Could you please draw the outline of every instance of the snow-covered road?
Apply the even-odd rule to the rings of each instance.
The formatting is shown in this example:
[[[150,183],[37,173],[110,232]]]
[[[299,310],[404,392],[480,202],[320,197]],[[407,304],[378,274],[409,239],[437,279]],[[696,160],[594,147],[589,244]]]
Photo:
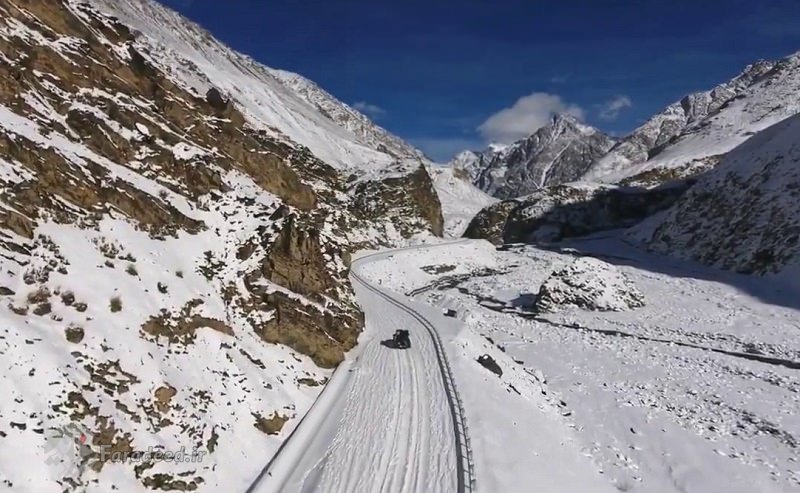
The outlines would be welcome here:
[[[444,348],[434,326],[402,296],[382,288],[378,283],[359,275],[360,267],[370,262],[384,259],[393,252],[384,252],[357,259],[353,265],[352,280],[365,315],[365,329],[358,346],[337,370],[315,404],[250,490],[254,492],[284,491],[289,492],[371,492],[472,491],[471,453],[462,409]],[[409,350],[391,349],[381,344],[400,328],[410,330],[412,346]]]

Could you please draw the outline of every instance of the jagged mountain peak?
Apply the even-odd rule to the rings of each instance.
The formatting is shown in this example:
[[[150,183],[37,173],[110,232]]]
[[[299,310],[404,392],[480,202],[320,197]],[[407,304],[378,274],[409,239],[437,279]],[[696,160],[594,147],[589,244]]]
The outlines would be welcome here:
[[[482,152],[469,151],[458,155],[450,165],[465,170],[479,188],[498,198],[510,198],[526,195],[541,187],[575,180],[579,178],[593,161],[606,153],[614,143],[613,138],[582,122],[571,114],[557,113],[551,116],[548,124],[536,130],[529,136],[509,145]]]
[[[547,135],[556,136],[566,134],[578,134],[588,136],[601,132],[596,128],[584,123],[575,116],[568,113],[554,113],[551,117],[549,123],[535,131],[528,139],[530,139],[537,135]]]
[[[586,133],[590,134],[599,131],[595,128],[587,125],[574,115],[568,113],[556,112],[550,118],[549,124],[542,128],[552,127],[561,130],[576,130],[582,133]]]

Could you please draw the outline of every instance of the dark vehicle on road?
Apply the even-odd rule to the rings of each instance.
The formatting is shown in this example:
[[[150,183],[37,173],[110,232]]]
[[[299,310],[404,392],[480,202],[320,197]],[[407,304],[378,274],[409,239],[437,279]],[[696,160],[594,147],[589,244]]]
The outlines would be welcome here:
[[[400,349],[406,349],[411,347],[409,332],[407,330],[399,329],[394,333],[392,341],[395,348]]]

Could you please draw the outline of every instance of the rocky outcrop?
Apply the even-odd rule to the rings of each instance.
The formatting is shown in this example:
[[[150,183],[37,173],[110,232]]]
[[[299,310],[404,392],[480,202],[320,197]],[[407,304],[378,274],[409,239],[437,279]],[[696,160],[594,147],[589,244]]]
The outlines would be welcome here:
[[[420,163],[413,172],[403,174],[389,173],[384,177],[377,177],[359,181],[351,190],[354,197],[353,212],[368,221],[383,217],[393,217],[404,218],[405,224],[398,224],[398,229],[405,238],[420,230],[429,229],[435,236],[442,236],[444,224],[441,205],[431,178],[424,166]]]
[[[496,244],[522,242],[550,242],[569,237],[581,236],[600,231],[630,227],[651,215],[672,205],[689,185],[685,183],[678,183],[654,189],[621,188],[610,186],[579,184],[553,186],[517,200],[501,202],[484,209],[473,220],[463,236],[470,238],[486,239]]]
[[[535,302],[535,309],[540,312],[555,312],[570,308],[576,308],[593,311],[622,311],[644,306],[644,296],[618,268],[594,258],[582,257],[575,260],[570,264],[553,272],[541,286]]]
[[[464,233],[464,238],[481,239],[485,239],[495,244],[503,244],[505,236],[505,225],[512,211],[519,207],[520,202],[515,200],[509,200],[496,203],[484,208],[471,220]]]

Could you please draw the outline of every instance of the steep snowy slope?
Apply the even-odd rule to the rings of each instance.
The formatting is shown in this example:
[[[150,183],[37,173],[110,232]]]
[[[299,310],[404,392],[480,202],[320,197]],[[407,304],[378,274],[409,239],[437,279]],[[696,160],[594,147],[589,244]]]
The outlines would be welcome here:
[[[471,183],[467,174],[459,168],[451,166],[435,166],[428,168],[441,204],[444,223],[444,231],[447,236],[454,237],[460,237],[473,217],[482,209],[492,204],[498,200],[483,192]]]
[[[485,150],[479,151],[465,150],[454,157],[448,164],[450,166],[462,172],[466,175],[471,182],[475,183],[482,170],[489,164],[496,155],[503,152],[508,146],[499,144],[490,144]]]
[[[695,185],[667,212],[653,218],[635,229],[631,234],[656,251],[690,258],[709,264],[746,273],[782,273],[796,281],[800,266],[800,115],[796,115],[762,131],[728,154],[718,166]]]
[[[498,198],[512,198],[526,195],[545,186],[573,181],[581,177],[592,163],[606,153],[614,145],[614,140],[594,128],[583,124],[570,115],[557,114],[553,116],[549,124],[539,129],[531,135],[490,156],[483,157],[482,161],[472,164],[472,168],[479,168],[474,181],[479,188]]]
[[[399,242],[412,234],[441,231],[441,211],[429,176],[418,159],[395,166],[395,157],[374,150],[284,87],[268,70],[227,49],[178,15],[146,0],[107,3],[134,27],[87,4],[70,0],[0,0],[0,323],[0,361],[4,370],[0,379],[0,490],[47,492],[175,490],[242,491],[306,411],[334,367],[355,344],[364,322],[347,276],[351,253],[365,246]],[[183,450],[196,461],[158,461],[142,453]]]
[[[409,158],[424,159],[422,152],[377,125],[355,109],[341,102],[313,82],[300,75],[282,70],[270,70],[273,75],[296,94],[315,107],[323,114],[353,134],[370,147],[398,158]]]
[[[372,147],[379,143],[378,131],[366,128],[367,124],[360,118],[357,126],[343,126],[338,114],[323,114],[319,110],[320,101],[327,100],[323,107],[329,109],[329,95],[309,95],[305,90],[298,90],[297,83],[285,83],[289,75],[268,68],[218,42],[205,31],[176,13],[150,0],[91,0],[92,4],[120,18],[122,22],[145,35],[135,37],[133,43],[150,63],[170,74],[187,91],[203,96],[210,87],[218,88],[226,97],[232,97],[240,106],[249,123],[275,137],[281,137],[309,148],[318,158],[335,167],[357,171],[364,168],[382,168],[396,160],[388,151],[403,147],[384,136],[388,144],[386,153]]]
[[[605,156],[592,165],[584,179],[612,182],[643,174],[658,175],[657,169],[669,177],[698,173],[716,164],[721,156],[749,138],[753,134],[800,111],[800,52],[776,62],[761,61],[749,66],[735,78],[710,90],[689,95],[653,117],[618,144]]]

